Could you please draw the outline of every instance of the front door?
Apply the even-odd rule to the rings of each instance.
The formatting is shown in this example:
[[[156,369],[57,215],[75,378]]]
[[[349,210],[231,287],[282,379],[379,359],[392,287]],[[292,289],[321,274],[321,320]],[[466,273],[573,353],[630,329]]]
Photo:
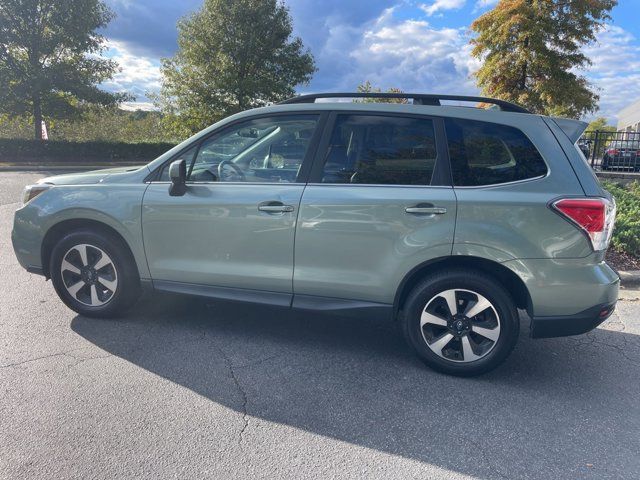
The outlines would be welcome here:
[[[398,287],[404,277],[417,265],[451,255],[456,215],[456,199],[451,184],[441,119],[420,116],[360,113],[334,114],[333,126],[321,145],[302,199],[296,236],[296,259],[294,277],[294,304],[320,300],[304,298],[311,295],[392,305]]]
[[[304,186],[302,167],[306,158],[313,154],[312,149],[319,119],[317,115],[278,115],[235,123],[184,150],[178,157],[187,160],[187,190],[183,196],[169,196],[168,163],[156,182],[151,183],[144,196],[142,209],[144,244],[150,271],[155,286],[160,289],[207,294],[207,288],[214,292],[229,292],[246,296],[254,292],[257,300],[271,296],[282,301],[277,303],[288,304],[292,290],[294,234],[299,205]]]

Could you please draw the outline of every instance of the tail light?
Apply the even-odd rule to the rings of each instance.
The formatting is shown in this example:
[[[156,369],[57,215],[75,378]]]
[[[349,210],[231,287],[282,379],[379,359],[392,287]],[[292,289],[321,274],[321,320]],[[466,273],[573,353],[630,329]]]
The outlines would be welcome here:
[[[594,251],[601,251],[606,250],[610,242],[613,231],[615,221],[616,209],[615,201],[610,201],[604,198],[566,198],[553,202],[552,208],[573,223],[587,234],[591,242],[592,247]]]
[[[618,149],[610,149],[605,152],[609,155],[614,156],[619,155],[619,153],[620,153]]]

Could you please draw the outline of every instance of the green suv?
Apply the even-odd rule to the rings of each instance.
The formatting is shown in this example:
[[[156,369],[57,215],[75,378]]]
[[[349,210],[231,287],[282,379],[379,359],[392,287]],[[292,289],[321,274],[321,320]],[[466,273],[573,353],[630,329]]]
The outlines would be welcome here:
[[[507,357],[519,338],[519,308],[531,318],[531,336],[538,338],[580,334],[593,329],[611,314],[616,303],[620,278],[604,261],[614,224],[615,201],[600,185],[576,143],[586,123],[535,115],[514,104],[488,98],[413,94],[328,94],[300,96],[279,104],[236,114],[198,133],[145,166],[50,177],[26,188],[23,206],[16,212],[12,238],[17,258],[26,269],[51,279],[59,297],[81,315],[109,317],[125,312],[144,288],[335,314],[392,318],[399,322],[409,344],[430,367],[455,375],[475,375],[492,369]],[[362,97],[393,97],[399,103],[375,103],[358,100]],[[450,104],[471,101],[479,109]]]

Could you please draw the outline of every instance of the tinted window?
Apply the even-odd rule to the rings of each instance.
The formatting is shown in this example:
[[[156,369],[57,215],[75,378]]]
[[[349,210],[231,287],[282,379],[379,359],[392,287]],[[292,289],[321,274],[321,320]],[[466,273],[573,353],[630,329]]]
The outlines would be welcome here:
[[[194,181],[273,182],[295,182],[317,123],[317,115],[298,115],[296,116],[281,116],[251,120],[235,125],[204,141],[199,150],[189,174],[189,180]]]
[[[640,142],[636,141],[616,141],[609,144],[607,148],[623,148],[636,149],[640,148]]]
[[[297,115],[295,116],[280,116],[251,120],[234,125],[206,139],[174,160],[185,158],[187,162],[188,181],[197,182],[295,182],[301,165],[305,156],[317,123],[317,115]],[[164,167],[160,180],[168,180],[168,166]]]
[[[484,122],[456,119],[446,119],[445,121],[454,185],[459,186],[472,186],[497,184],[533,178],[545,175],[547,171],[546,165],[538,151],[528,138],[519,130],[512,127]]]
[[[437,156],[433,120],[416,118],[355,115],[339,115],[333,130],[325,161],[322,183],[383,184],[408,185],[428,185],[431,181]]]

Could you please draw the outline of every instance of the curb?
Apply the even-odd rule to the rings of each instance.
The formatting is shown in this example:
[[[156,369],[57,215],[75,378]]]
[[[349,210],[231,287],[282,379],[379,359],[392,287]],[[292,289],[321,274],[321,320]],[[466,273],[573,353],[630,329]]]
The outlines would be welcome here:
[[[640,270],[632,270],[628,271],[619,271],[617,272],[620,278],[620,282],[622,286],[640,286]]]

